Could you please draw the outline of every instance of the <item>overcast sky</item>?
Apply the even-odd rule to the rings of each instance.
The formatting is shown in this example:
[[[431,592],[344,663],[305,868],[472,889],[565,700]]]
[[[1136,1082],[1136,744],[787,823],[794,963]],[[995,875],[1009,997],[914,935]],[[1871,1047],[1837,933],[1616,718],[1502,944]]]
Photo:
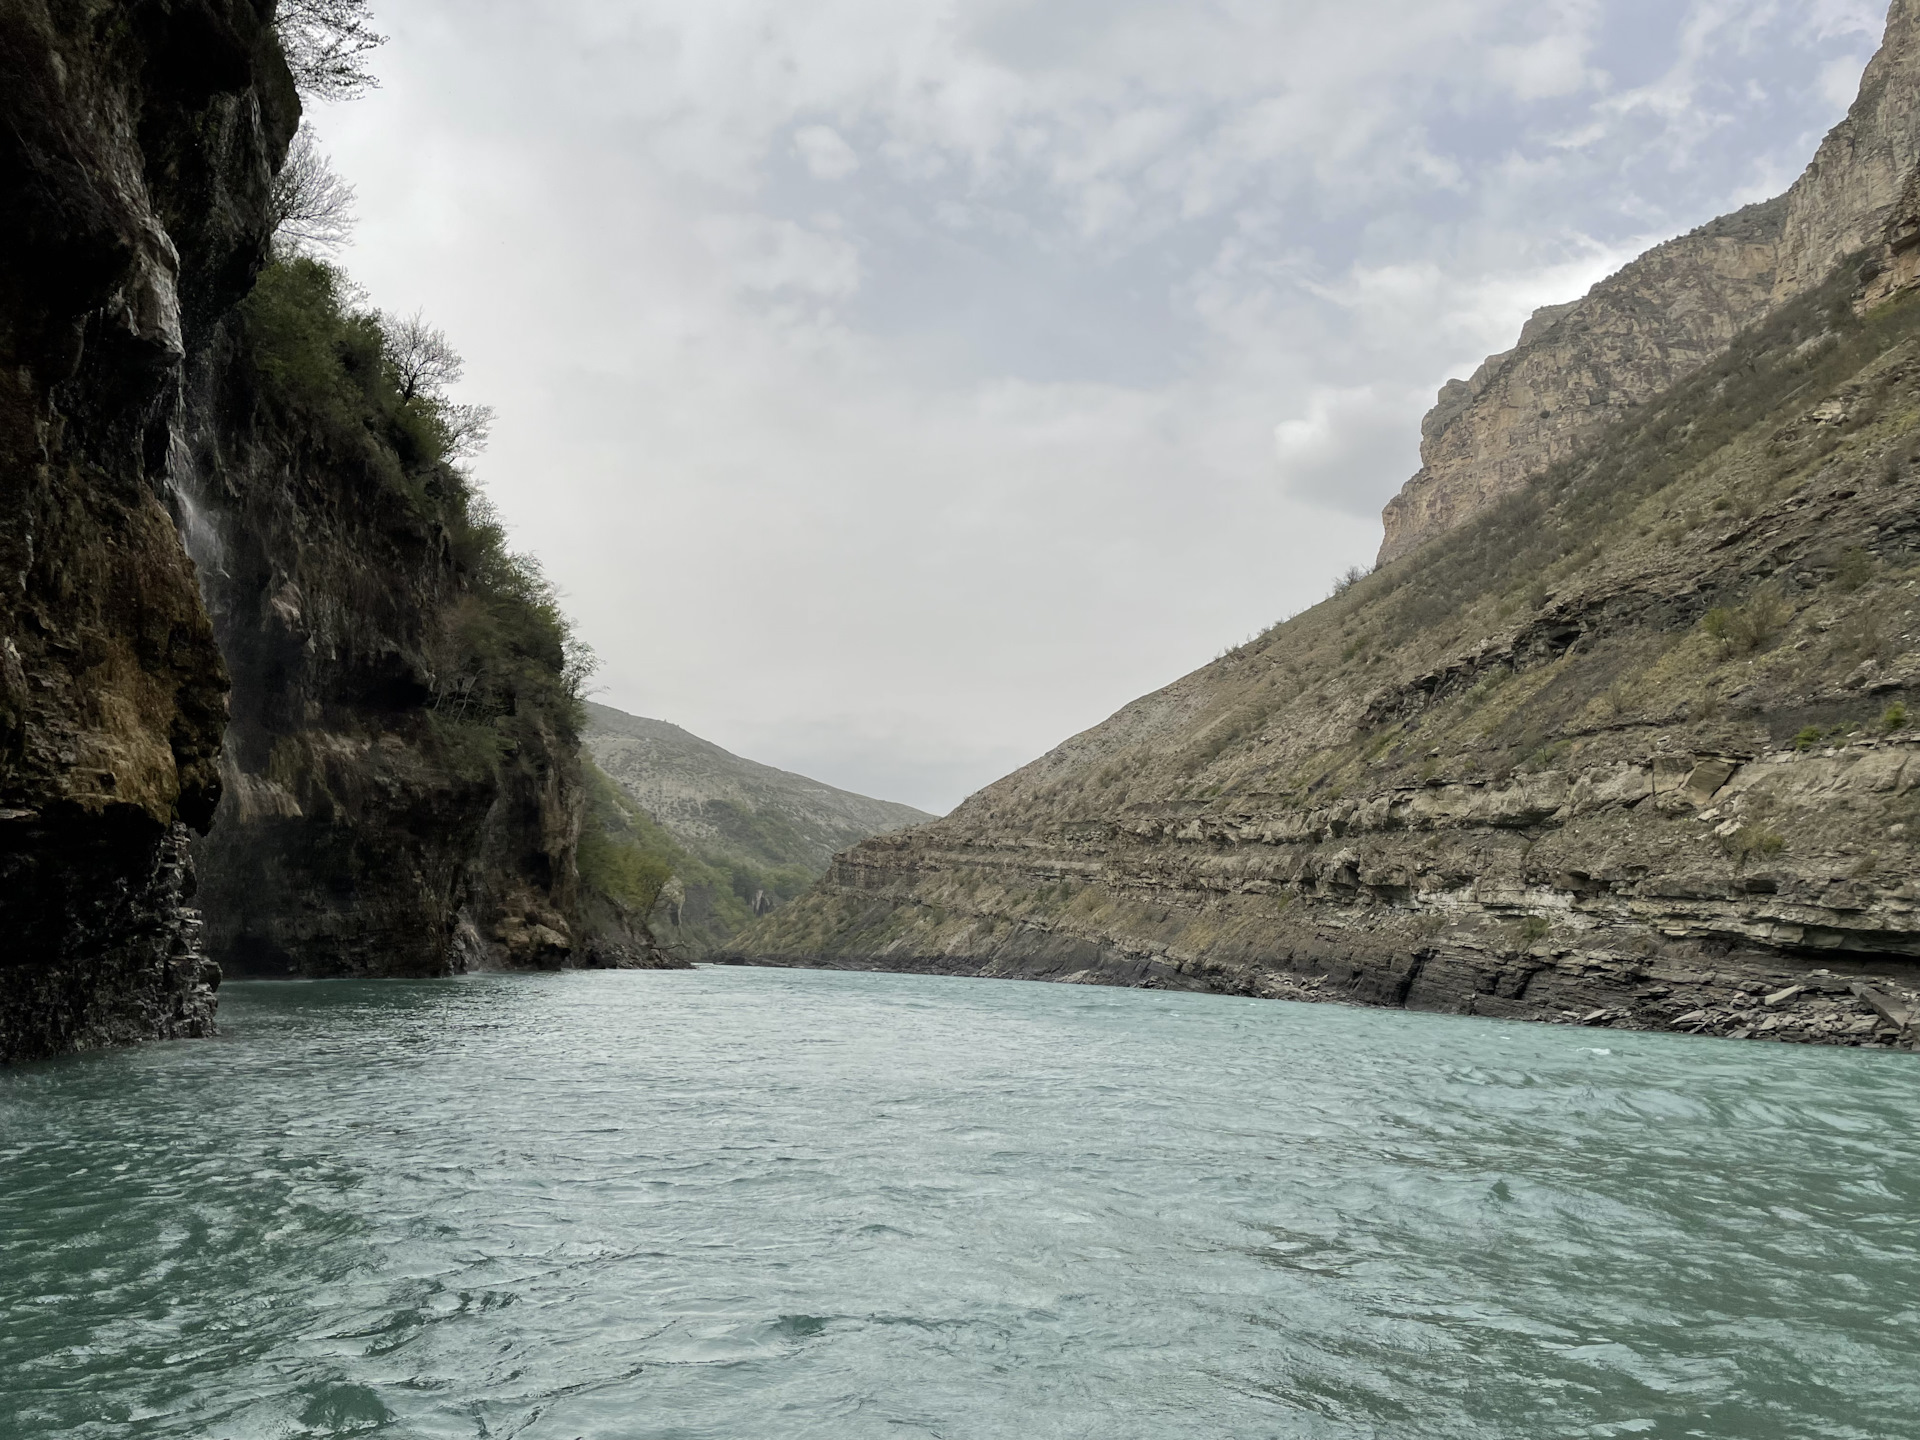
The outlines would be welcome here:
[[[1325,593],[1335,574],[1377,548],[1380,507],[1416,468],[1418,421],[1440,383],[1508,345],[1533,307],[1571,298],[1645,246],[1788,185],[1850,100],[1885,17],[1880,0],[545,0],[385,0],[378,93],[312,113],[336,166],[359,190],[360,229],[343,262],[384,309],[428,312],[469,359],[462,397],[497,408],[494,442],[476,469],[522,547],[540,556],[603,665],[596,699],[678,724],[744,755],[935,812]]]

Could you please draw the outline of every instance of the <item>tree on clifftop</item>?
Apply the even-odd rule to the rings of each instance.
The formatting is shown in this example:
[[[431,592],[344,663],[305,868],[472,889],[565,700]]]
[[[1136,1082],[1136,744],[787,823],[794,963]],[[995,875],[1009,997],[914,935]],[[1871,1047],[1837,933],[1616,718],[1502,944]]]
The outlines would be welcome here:
[[[379,84],[367,66],[367,57],[388,38],[372,30],[367,0],[280,0],[276,22],[281,45],[296,85],[302,96],[323,100],[352,99]]]
[[[405,319],[382,318],[385,354],[403,403],[421,402],[434,413],[447,439],[451,458],[469,459],[485,446],[493,415],[490,407],[452,403],[446,391],[463,377],[464,361],[441,330],[428,324],[419,312]]]

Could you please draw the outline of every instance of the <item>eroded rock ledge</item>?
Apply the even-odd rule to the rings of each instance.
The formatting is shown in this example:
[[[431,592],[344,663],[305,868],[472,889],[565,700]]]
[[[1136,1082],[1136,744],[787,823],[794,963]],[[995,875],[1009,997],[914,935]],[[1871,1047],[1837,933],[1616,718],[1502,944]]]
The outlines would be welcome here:
[[[1516,776],[1505,782],[1443,779],[1307,809],[1136,807],[1107,826],[1080,826],[1071,846],[939,845],[935,836],[874,839],[841,857],[829,879],[836,965],[1193,989],[1303,1000],[1341,1000],[1508,1018],[1851,1044],[1911,1046],[1920,1036],[1920,883],[1833,855],[1814,862],[1771,848],[1779,825],[1795,831],[1803,854],[1816,833],[1849,827],[1920,795],[1920,736],[1804,752],[1792,748],[1745,755],[1672,751]],[[800,956],[754,949],[752,959],[792,962]]]

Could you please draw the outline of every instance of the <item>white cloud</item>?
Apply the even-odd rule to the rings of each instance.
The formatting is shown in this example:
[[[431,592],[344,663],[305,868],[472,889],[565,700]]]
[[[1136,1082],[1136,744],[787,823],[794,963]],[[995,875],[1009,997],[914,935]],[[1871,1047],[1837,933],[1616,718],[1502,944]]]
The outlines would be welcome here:
[[[1305,413],[1275,427],[1275,450],[1282,485],[1299,494],[1351,492],[1358,477],[1410,471],[1418,463],[1413,454],[1416,438],[1409,434],[1408,418],[1418,416],[1433,400],[1425,390],[1404,389],[1394,392],[1372,385],[1342,389],[1318,387],[1307,395]]]
[[[1517,100],[1526,101],[1565,96],[1594,85],[1602,78],[1586,66],[1587,38],[1579,34],[1565,33],[1546,36],[1526,44],[1494,46],[1488,53],[1487,68],[1491,78],[1508,88]]]
[[[853,295],[860,286],[860,263],[857,245],[849,241],[832,215],[817,216],[811,225],[753,214],[714,214],[700,220],[698,228],[743,292],[797,292],[839,300]]]
[[[843,180],[857,172],[861,163],[855,151],[837,131],[826,125],[808,125],[794,132],[794,148],[814,177],[827,181]]]
[[[1843,108],[1851,104],[1859,84],[1860,69],[1851,57],[1831,60],[1818,71],[1817,87],[1820,94],[1833,106]]]

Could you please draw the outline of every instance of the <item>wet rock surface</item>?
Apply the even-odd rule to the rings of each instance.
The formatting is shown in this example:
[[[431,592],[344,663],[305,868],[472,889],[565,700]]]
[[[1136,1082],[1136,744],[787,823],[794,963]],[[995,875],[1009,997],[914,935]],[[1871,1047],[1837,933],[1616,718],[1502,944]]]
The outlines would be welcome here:
[[[0,366],[0,934],[0,1061],[147,1035],[198,1033],[211,1022],[211,988],[194,943],[178,826],[206,827],[220,794],[218,760],[228,678],[173,522],[184,367],[247,287],[267,248],[267,186],[297,120],[297,102],[261,5],[223,0],[140,7],[110,24],[86,6],[25,1],[0,8]]]
[[[41,903],[30,913],[38,931],[13,933],[9,940],[34,959],[0,966],[0,1058],[17,1061],[149,1039],[200,1037],[212,1034],[220,972],[202,948],[185,827],[176,825],[156,839],[143,820],[120,813],[104,822],[72,812],[36,823],[11,822],[0,858],[0,886],[36,895]]]
[[[189,393],[196,524],[190,531],[217,639],[233,678],[232,713],[221,758],[224,795],[208,838],[196,844],[210,953],[233,974],[378,977],[628,963],[648,944],[643,927],[589,944],[580,922],[576,853],[583,813],[576,702],[568,686],[565,629],[538,573],[511,558],[469,479],[446,452],[436,410],[403,397],[393,383],[378,319],[353,308],[336,271],[294,258],[271,266],[195,374]]]

